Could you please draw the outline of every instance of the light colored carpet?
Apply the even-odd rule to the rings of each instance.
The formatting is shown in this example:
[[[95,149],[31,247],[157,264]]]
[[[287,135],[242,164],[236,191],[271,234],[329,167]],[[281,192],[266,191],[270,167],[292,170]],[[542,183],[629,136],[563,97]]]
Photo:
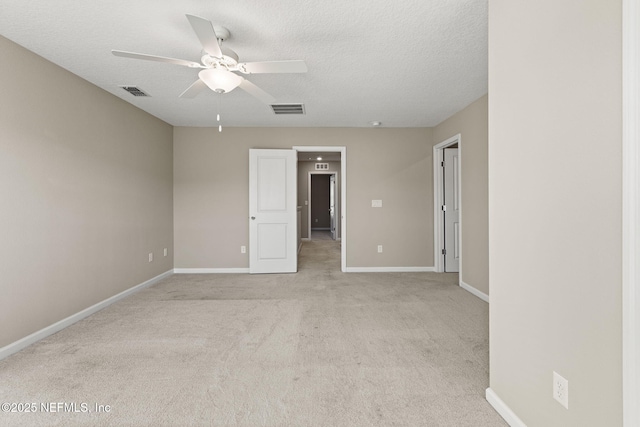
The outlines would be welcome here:
[[[0,402],[37,403],[37,413],[0,413],[0,426],[76,425],[168,426],[505,426],[504,422],[483,398],[488,381],[488,305],[456,285],[457,275],[428,273],[340,273],[339,242],[322,240],[303,243],[299,273],[284,275],[174,275],[0,362]],[[42,413],[41,403],[75,404],[76,408],[53,405],[59,412]],[[95,405],[110,405],[110,412],[95,412]]]
[[[332,236],[330,231],[320,230],[312,230],[311,233],[311,240],[333,240]]]

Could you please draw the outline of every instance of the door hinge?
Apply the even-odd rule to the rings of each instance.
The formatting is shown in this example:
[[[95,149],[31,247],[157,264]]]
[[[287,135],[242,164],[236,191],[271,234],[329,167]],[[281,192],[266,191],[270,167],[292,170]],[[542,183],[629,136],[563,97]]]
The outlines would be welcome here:
[[[446,249],[442,249],[442,255],[446,255]]]
[[[441,167],[445,167],[445,163],[443,160],[441,163]]]
[[[446,205],[442,205],[441,208],[442,211],[446,211]]]

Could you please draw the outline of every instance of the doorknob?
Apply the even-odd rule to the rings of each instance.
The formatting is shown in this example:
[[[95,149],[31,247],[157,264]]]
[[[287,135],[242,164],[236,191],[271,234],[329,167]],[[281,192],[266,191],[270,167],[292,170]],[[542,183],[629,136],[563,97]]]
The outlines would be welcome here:
[[[251,220],[255,220],[257,218],[255,216],[251,216]]]

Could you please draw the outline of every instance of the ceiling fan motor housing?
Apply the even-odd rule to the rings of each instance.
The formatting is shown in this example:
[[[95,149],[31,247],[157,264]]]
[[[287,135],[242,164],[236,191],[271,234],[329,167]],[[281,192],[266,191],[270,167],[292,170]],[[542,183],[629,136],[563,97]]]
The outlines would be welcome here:
[[[226,48],[220,48],[223,54],[222,58],[218,58],[210,55],[206,53],[201,57],[201,61],[204,66],[208,68],[214,68],[220,66],[227,68],[234,68],[237,66],[239,57],[233,50]]]

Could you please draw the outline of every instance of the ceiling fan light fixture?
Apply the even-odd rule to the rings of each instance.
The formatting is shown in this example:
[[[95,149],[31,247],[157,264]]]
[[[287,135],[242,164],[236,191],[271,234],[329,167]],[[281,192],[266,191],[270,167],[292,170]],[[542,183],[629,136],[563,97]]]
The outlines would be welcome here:
[[[214,68],[200,71],[199,74],[199,78],[212,90],[219,93],[226,93],[231,91],[240,85],[243,79],[239,76],[231,72],[224,69],[218,69]]]

